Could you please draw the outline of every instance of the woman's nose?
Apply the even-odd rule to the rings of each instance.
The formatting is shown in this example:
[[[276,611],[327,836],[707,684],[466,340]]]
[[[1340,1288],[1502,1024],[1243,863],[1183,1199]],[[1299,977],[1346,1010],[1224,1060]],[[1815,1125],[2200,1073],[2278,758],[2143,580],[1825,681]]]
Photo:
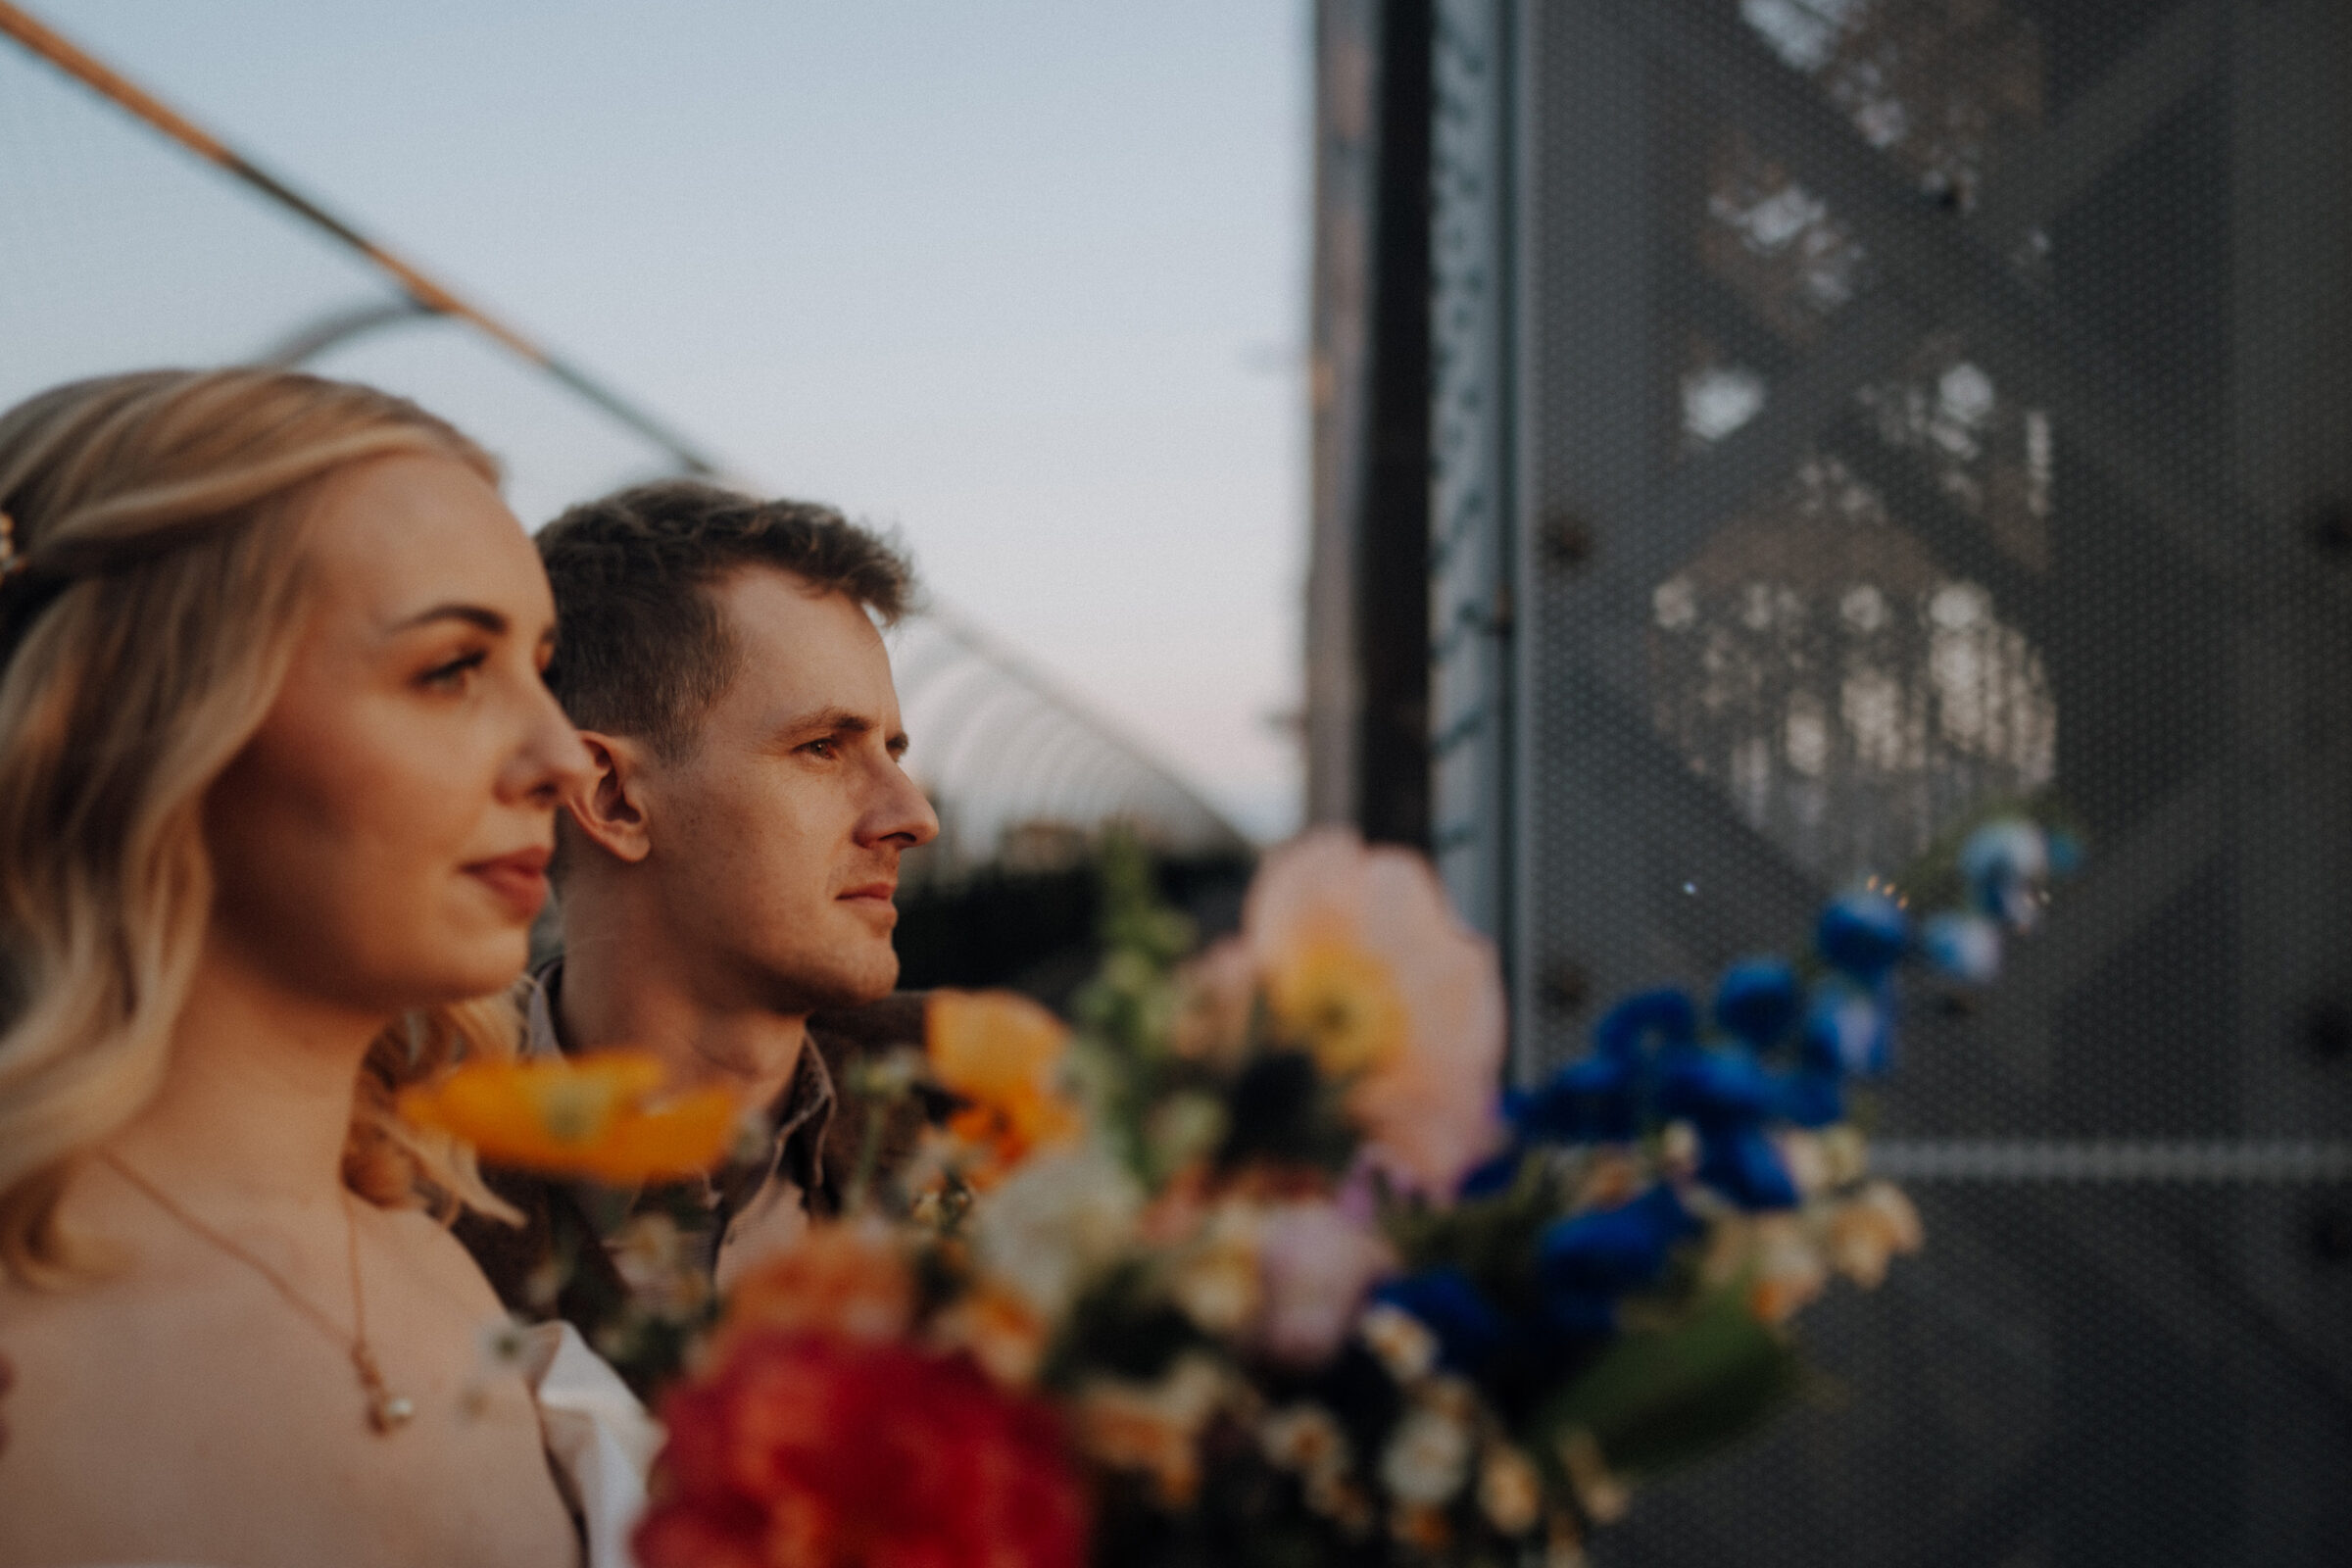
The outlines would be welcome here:
[[[524,738],[515,753],[511,772],[516,796],[551,805],[587,779],[593,770],[592,760],[574,725],[546,687],[534,680],[526,712]]]

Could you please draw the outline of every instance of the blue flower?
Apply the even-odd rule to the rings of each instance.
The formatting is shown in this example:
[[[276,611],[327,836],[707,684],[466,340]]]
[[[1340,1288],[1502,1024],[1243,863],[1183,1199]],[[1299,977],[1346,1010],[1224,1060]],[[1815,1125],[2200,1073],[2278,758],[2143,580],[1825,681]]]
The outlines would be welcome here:
[[[1875,891],[1859,890],[1838,896],[1824,908],[1817,927],[1816,945],[1824,960],[1862,985],[1873,985],[1900,959],[1910,941],[1909,921],[1894,900]]]
[[[2049,845],[2038,826],[2028,820],[2013,817],[1991,820],[1971,834],[1960,851],[1959,866],[1973,907],[2020,930],[2032,927],[2039,913],[2039,894],[2050,870]]]
[[[1438,1340],[1440,1364],[1458,1372],[1475,1375],[1505,1343],[1506,1323],[1461,1268],[1448,1265],[1426,1270],[1386,1284],[1374,1293],[1374,1299],[1395,1306],[1423,1323]]]
[[[1998,924],[1982,914],[1947,911],[1931,916],[1923,927],[1922,950],[1930,965],[1947,977],[1972,985],[1985,984],[1997,977],[2001,961],[2002,934]]]
[[[1505,1110],[1521,1138],[1534,1143],[1598,1141],[1627,1142],[1640,1133],[1640,1100],[1644,1068],[1639,1063],[1601,1054],[1569,1064],[1534,1093],[1507,1097]]]
[[[1660,1184],[1622,1205],[1562,1218],[1544,1231],[1538,1246],[1538,1282],[1545,1318],[1560,1332],[1582,1336],[1614,1332],[1617,1298],[1655,1282],[1662,1275],[1674,1245],[1698,1227],[1672,1189]]]
[[[1801,1127],[1816,1128],[1832,1125],[1845,1118],[1843,1075],[1809,1065],[1801,1065],[1779,1080],[1780,1099],[1778,1107],[1780,1116]]]
[[[1795,1021],[1801,1007],[1797,978],[1791,966],[1778,957],[1751,957],[1728,966],[1718,985],[1713,1010],[1718,1026],[1760,1051],[1767,1048]]]
[[[1891,1054],[1891,1005],[1885,994],[1833,980],[1818,986],[1810,999],[1800,1035],[1800,1062],[1807,1068],[1840,1076],[1877,1076],[1886,1070]]]
[[[1508,1148],[1472,1168],[1463,1178],[1456,1191],[1456,1199],[1466,1200],[1496,1196],[1511,1190],[1529,1151],[1525,1145],[1515,1140]],[[1506,1114],[1509,1108],[1510,1097],[1506,1097]]]
[[[1756,1122],[1771,1112],[1780,1096],[1774,1081],[1752,1053],[1742,1046],[1695,1047],[1677,1048],[1666,1059],[1659,1096],[1660,1110],[1667,1116],[1689,1118],[1702,1129]]]
[[[1637,994],[1619,1003],[1600,1020],[1595,1030],[1595,1045],[1599,1054],[1626,1062],[1639,1061],[1652,1040],[1665,1047],[1694,1042],[1698,1031],[1698,1013],[1689,995],[1679,988],[1667,987]]]
[[[1698,1179],[1745,1210],[1795,1208],[1800,1198],[1780,1154],[1759,1124],[1751,1124],[1702,1130]]]

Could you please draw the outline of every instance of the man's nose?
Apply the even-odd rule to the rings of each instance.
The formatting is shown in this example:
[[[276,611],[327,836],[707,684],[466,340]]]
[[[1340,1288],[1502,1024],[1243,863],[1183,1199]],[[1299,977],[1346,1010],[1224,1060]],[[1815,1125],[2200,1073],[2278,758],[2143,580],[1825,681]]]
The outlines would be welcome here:
[[[910,775],[893,760],[877,771],[876,795],[864,819],[864,839],[876,843],[897,840],[902,848],[917,848],[934,840],[939,832],[939,820],[930,801]]]

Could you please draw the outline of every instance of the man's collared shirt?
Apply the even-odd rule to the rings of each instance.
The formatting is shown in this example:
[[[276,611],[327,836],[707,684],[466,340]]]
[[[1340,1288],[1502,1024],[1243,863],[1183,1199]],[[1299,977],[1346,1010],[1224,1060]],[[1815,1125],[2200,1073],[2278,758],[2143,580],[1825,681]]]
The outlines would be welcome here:
[[[768,1111],[769,1134],[751,1158],[733,1158],[696,1183],[671,1184],[686,1192],[641,1191],[629,1207],[629,1220],[643,1213],[667,1213],[702,1268],[723,1292],[748,1264],[792,1245],[806,1232],[810,1212],[829,1213],[839,1205],[823,1165],[825,1140],[837,1105],[836,1090],[821,1053],[812,1039],[805,1042],[790,1084]],[[564,1054],[559,1021],[562,959],[558,957],[534,976],[527,996],[525,1056],[544,1057]],[[622,1246],[618,1254],[625,1280],[635,1259],[650,1267],[661,1263],[660,1247],[648,1247],[638,1260]],[[593,1202],[608,1194],[582,1194]],[[608,1245],[624,1240],[608,1232]],[[698,1210],[707,1223],[692,1223]]]
[[[814,1215],[838,1213],[843,1198],[826,1143],[841,1102],[836,1074],[841,1064],[868,1052],[921,1047],[923,998],[904,993],[869,1005],[813,1017],[792,1081],[768,1111],[766,1133],[749,1158],[733,1158],[707,1177],[624,1192],[513,1171],[485,1170],[488,1185],[524,1216],[519,1228],[469,1211],[454,1227],[510,1310],[534,1320],[560,1316],[571,1322],[643,1394],[668,1377],[722,1291],[753,1263],[794,1244]],[[561,958],[533,978],[526,1001],[525,1055],[548,1056],[564,1052],[560,1026]],[[919,1102],[888,1116],[877,1168],[894,1168],[931,1112]]]

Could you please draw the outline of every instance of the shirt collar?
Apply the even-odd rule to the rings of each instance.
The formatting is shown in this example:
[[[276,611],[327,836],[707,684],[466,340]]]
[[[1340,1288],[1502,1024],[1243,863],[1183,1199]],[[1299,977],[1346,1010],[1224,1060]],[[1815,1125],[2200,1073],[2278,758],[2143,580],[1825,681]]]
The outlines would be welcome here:
[[[799,1061],[787,1089],[768,1109],[773,1135],[759,1174],[779,1173],[810,1192],[821,1179],[821,1148],[838,1100],[835,1086],[813,1035],[806,1035]],[[530,978],[525,1003],[525,1031],[521,1054],[527,1058],[545,1059],[563,1054],[564,1050],[557,1018],[564,958],[558,955]]]

